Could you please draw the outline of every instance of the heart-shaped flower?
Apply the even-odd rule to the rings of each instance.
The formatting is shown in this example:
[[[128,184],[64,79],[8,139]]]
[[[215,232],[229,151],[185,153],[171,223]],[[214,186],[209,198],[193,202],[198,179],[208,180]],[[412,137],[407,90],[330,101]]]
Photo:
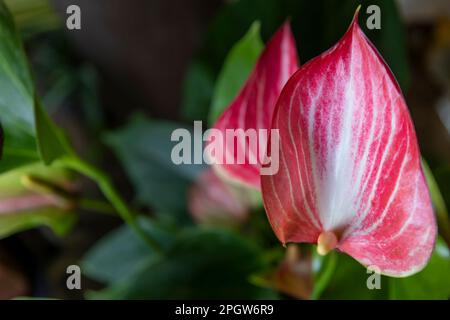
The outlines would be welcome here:
[[[380,55],[361,30],[356,17],[343,38],[332,48],[309,62],[293,75],[284,88],[277,103],[271,129],[279,129],[280,151],[279,171],[275,174],[261,176],[263,199],[270,222],[281,243],[294,242],[318,243],[318,251],[323,254],[335,248],[348,254],[364,265],[375,266],[384,274],[392,276],[407,276],[422,269],[431,255],[436,235],[436,226],[429,194],[422,170],[419,149],[412,121],[400,89],[392,73]]]

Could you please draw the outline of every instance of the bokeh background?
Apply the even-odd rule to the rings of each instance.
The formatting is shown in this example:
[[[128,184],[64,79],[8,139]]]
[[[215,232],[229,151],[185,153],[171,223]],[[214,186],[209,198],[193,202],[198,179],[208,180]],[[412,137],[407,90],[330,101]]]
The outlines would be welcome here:
[[[155,121],[175,121],[189,125],[195,120],[206,120],[216,78],[230,49],[246,33],[253,21],[260,20],[263,40],[267,40],[286,18],[290,18],[302,64],[320,53],[335,43],[345,31],[358,4],[379,4],[382,9],[382,29],[366,31],[393,70],[403,90],[415,124],[422,152],[431,167],[448,208],[450,204],[450,0],[355,1],[343,0],[296,1],[292,0],[168,0],[7,0],[23,39],[39,91],[48,112],[67,133],[79,153],[102,166],[111,176],[128,201],[149,214],[165,211],[176,212],[174,220],[193,225],[185,203],[190,182],[185,179],[171,181],[172,185],[152,185],[153,174],[160,169],[161,164],[149,155],[154,149],[163,148],[156,137],[159,131],[131,125],[145,118]],[[113,216],[95,214],[86,210],[79,210],[79,222],[63,237],[57,237],[45,227],[29,230],[0,239],[0,298],[7,299],[22,296],[66,298],[84,298],[87,292],[105,287],[105,279],[83,276],[83,290],[66,290],[66,267],[71,264],[78,264],[88,250],[107,233],[121,225],[121,221]],[[307,298],[311,290],[311,267],[297,261],[308,261],[298,249],[290,249],[289,257],[282,261],[296,261],[296,275],[291,275],[291,265],[283,266],[284,273],[263,278],[286,297]],[[82,29],[69,31],[65,26],[66,7],[76,3],[81,9]],[[96,185],[80,177],[77,188],[94,197],[99,195]],[[116,249],[119,255],[129,249],[120,247],[132,236],[123,234],[121,239],[116,239]],[[154,138],[127,146],[127,141],[138,140],[149,133]],[[149,294],[141,289],[138,297],[158,297],[158,292]],[[450,264],[440,266],[442,272],[450,275]],[[175,277],[176,271],[167,267],[167,277]],[[169,206],[180,203],[184,210]],[[166,193],[156,196],[155,188]],[[127,154],[144,155],[131,159]],[[367,16],[362,12],[361,25]],[[161,290],[161,297],[170,296]],[[261,229],[268,228],[263,220]],[[176,265],[185,264],[181,258]]]

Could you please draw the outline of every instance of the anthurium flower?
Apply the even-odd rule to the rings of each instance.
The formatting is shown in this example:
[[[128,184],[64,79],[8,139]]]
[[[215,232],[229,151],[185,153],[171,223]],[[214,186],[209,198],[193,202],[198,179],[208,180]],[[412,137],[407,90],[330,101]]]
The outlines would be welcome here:
[[[335,248],[348,254],[364,265],[378,267],[381,273],[392,276],[407,276],[422,269],[431,255],[436,235],[436,227],[429,194],[422,170],[419,149],[412,121],[400,89],[392,73],[380,55],[363,33],[358,24],[357,15],[342,39],[332,48],[309,62],[293,75],[284,88],[278,101],[271,128],[279,129],[280,149],[280,160],[279,171],[273,175],[261,176],[263,199],[270,222],[281,243],[294,242],[318,243],[318,252],[324,254]]]
[[[221,179],[212,168],[208,168],[201,173],[189,190],[188,197],[188,207],[190,212],[195,220],[200,223],[211,224],[236,224],[243,221],[247,218],[249,212],[250,204],[246,198],[242,196],[241,187],[230,184]]]
[[[276,101],[283,87],[289,78],[298,68],[298,63],[295,42],[287,21],[274,35],[264,49],[247,81],[238,95],[216,122],[213,128],[223,134],[210,140],[209,144],[214,143],[217,150],[221,150],[222,159],[218,159],[218,154],[208,154],[214,164],[214,168],[227,177],[258,189],[260,188],[260,169],[267,143],[268,134]],[[234,130],[238,129],[235,136],[231,139],[227,138],[227,129]],[[228,156],[232,159],[224,159]],[[241,159],[239,155],[244,155]]]

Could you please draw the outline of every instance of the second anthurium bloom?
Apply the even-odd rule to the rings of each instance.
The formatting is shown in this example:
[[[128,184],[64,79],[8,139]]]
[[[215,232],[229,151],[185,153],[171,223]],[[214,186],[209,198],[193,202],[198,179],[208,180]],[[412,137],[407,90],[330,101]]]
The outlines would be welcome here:
[[[260,170],[265,154],[272,117],[276,102],[283,87],[292,74],[298,70],[298,61],[295,41],[287,21],[272,37],[261,54],[249,78],[235,99],[219,118],[215,124],[213,129],[222,134],[212,138],[205,150],[212,146],[215,151],[207,154],[212,162],[216,162],[214,167],[221,175],[251,187],[260,189]]]
[[[406,276],[417,272],[425,266],[432,252],[436,235],[436,226],[428,189],[422,172],[420,154],[415,132],[411,118],[400,89],[394,77],[382,58],[360,29],[356,17],[343,38],[332,48],[306,64],[288,81],[278,101],[271,127],[279,129],[280,149],[280,168],[277,174],[270,176],[262,176],[262,190],[265,206],[271,225],[281,242],[301,242],[318,243],[318,252],[324,254],[335,248],[348,254],[366,266],[375,266],[384,274],[392,276]]]
[[[219,177],[213,169],[209,168],[201,173],[189,190],[188,199],[188,207],[192,216],[198,223],[207,224],[216,224],[235,225],[247,219],[251,206],[246,190],[241,186],[231,184]]]

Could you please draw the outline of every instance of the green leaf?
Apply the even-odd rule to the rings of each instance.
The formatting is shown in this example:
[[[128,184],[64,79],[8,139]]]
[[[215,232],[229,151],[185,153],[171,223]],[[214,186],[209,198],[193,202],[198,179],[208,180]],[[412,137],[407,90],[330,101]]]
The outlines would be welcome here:
[[[58,208],[49,207],[44,209],[29,210],[21,212],[16,212],[9,214],[2,215],[0,218],[0,238],[4,238],[16,233],[41,226],[46,226],[52,229],[57,235],[62,236],[66,234],[73,226],[77,219],[73,213],[62,210]]]
[[[450,207],[450,164],[443,164],[434,169],[433,171],[435,179],[439,187],[440,192],[442,196],[447,208]]]
[[[450,299],[450,250],[442,239],[438,239],[434,252],[427,266],[420,272],[410,277],[404,278],[391,278],[389,283],[390,287],[390,299],[430,299],[434,300],[441,299],[446,300]]]
[[[210,100],[213,92],[214,82],[214,78],[208,66],[201,62],[194,62],[190,66],[188,70],[184,81],[182,103],[181,111],[183,119],[189,121],[200,120],[205,122],[210,106]]]
[[[289,2],[297,3],[299,0],[268,0],[264,1],[254,0],[242,0],[231,2],[223,6],[209,27],[205,37],[204,45],[198,57],[201,61],[207,63],[216,76],[222,68],[224,61],[232,48],[237,43],[256,21],[260,21],[262,40],[267,41],[287,17],[292,17],[292,12],[288,6]],[[309,2],[311,1],[299,1],[301,2]]]
[[[433,174],[428,165],[424,159],[422,159],[422,165],[428,186],[430,193],[439,228],[439,232],[448,244],[450,244],[450,221],[445,201],[441,193],[438,185],[435,179]]]
[[[47,167],[39,163],[20,168],[0,175],[0,239],[18,232],[43,225],[50,227],[56,234],[61,235],[65,234],[74,224],[77,218],[74,212],[53,204],[39,205],[34,205],[31,201],[27,206],[16,209],[15,205],[25,199],[31,199],[28,197],[37,194],[25,188],[21,182],[22,177],[31,174],[38,177],[43,178],[57,185],[61,185],[66,184],[69,179],[68,173],[63,169],[51,167]]]
[[[215,86],[208,120],[210,125],[213,125],[225,108],[229,105],[239,92],[250,74],[264,46],[260,36],[260,26],[259,22],[254,22],[249,30],[241,40],[235,44],[227,56],[222,69],[219,75]]]
[[[127,225],[123,225],[105,236],[90,249],[81,262],[81,266],[84,274],[89,277],[98,281],[110,284],[118,282],[128,277],[138,271],[144,265],[154,258],[159,258],[136,233]],[[172,241],[171,236],[167,230],[156,224],[151,220],[141,217],[139,223],[143,230],[165,247],[168,247]]]
[[[262,268],[263,264],[259,250],[250,243],[237,235],[225,230],[216,230],[190,229],[180,234],[178,238],[166,256],[157,261],[151,259],[133,275],[119,283],[102,291],[90,294],[88,298],[99,299],[185,299],[252,298],[265,298],[274,297],[274,293],[270,290],[260,288],[250,284],[249,279],[251,275]]]
[[[2,160],[0,166],[3,171],[14,166],[13,161],[9,162],[7,158],[11,155],[19,163],[25,163],[37,159],[37,151],[35,137],[34,112],[34,89],[31,76],[21,42],[15,28],[14,23],[10,14],[2,0],[0,3],[0,86],[2,90],[0,97],[0,118],[4,131],[4,154],[7,164]]]
[[[57,13],[55,9],[52,5],[51,1],[47,0],[4,0],[14,18],[15,21],[18,28],[23,35],[28,38],[35,37],[42,33],[61,28],[63,20]]]
[[[36,100],[35,109],[36,131],[40,157],[45,164],[49,165],[55,160],[65,155],[69,155],[73,153],[72,149],[63,133],[53,122],[43,108],[39,100]]]
[[[381,276],[381,289],[369,289],[367,286],[367,280],[373,274],[348,255],[341,253],[335,253],[338,258],[332,274],[328,279],[325,289],[320,291],[314,298],[327,299],[361,299],[365,300],[382,299],[449,299],[450,293],[450,252],[443,240],[439,238],[430,260],[425,268],[417,274],[404,278],[396,278]],[[317,265],[312,269],[315,273],[315,277],[320,276],[319,272],[324,269],[333,269],[327,264],[336,262],[332,259],[316,256],[313,263]],[[320,264],[320,268],[316,267]]]
[[[315,267],[314,270],[315,274],[324,269],[326,270],[333,269],[332,275],[328,274],[325,288],[320,288],[320,290],[314,289],[316,294],[313,298],[340,300],[353,299],[362,300],[385,299],[388,297],[389,290],[387,277],[381,276],[381,289],[374,289],[370,290],[367,286],[367,280],[373,273],[368,273],[366,268],[365,268],[355,260],[346,254],[334,252],[335,258],[321,257],[322,263],[320,268]],[[332,269],[328,264],[328,263],[336,264]],[[315,276],[316,279],[320,274]],[[315,259],[319,258],[317,255]]]
[[[56,134],[55,126],[44,112],[36,97],[31,74],[20,38],[15,28],[12,17],[3,1],[0,1],[0,86],[2,90],[0,97],[0,119],[4,132],[4,143],[3,158],[0,162],[0,172],[33,162],[40,158],[47,164],[67,151],[68,144],[64,142],[64,147],[60,146],[64,139]]]
[[[106,142],[114,151],[123,165],[132,183],[137,194],[137,201],[141,204],[150,206],[160,213],[162,218],[171,218],[167,213],[173,214],[181,219],[186,218],[186,202],[187,190],[200,171],[204,169],[204,165],[175,165],[172,161],[171,157],[172,147],[178,143],[170,141],[173,130],[184,127],[176,123],[160,121],[150,121],[138,115],[123,128],[106,136]]]

